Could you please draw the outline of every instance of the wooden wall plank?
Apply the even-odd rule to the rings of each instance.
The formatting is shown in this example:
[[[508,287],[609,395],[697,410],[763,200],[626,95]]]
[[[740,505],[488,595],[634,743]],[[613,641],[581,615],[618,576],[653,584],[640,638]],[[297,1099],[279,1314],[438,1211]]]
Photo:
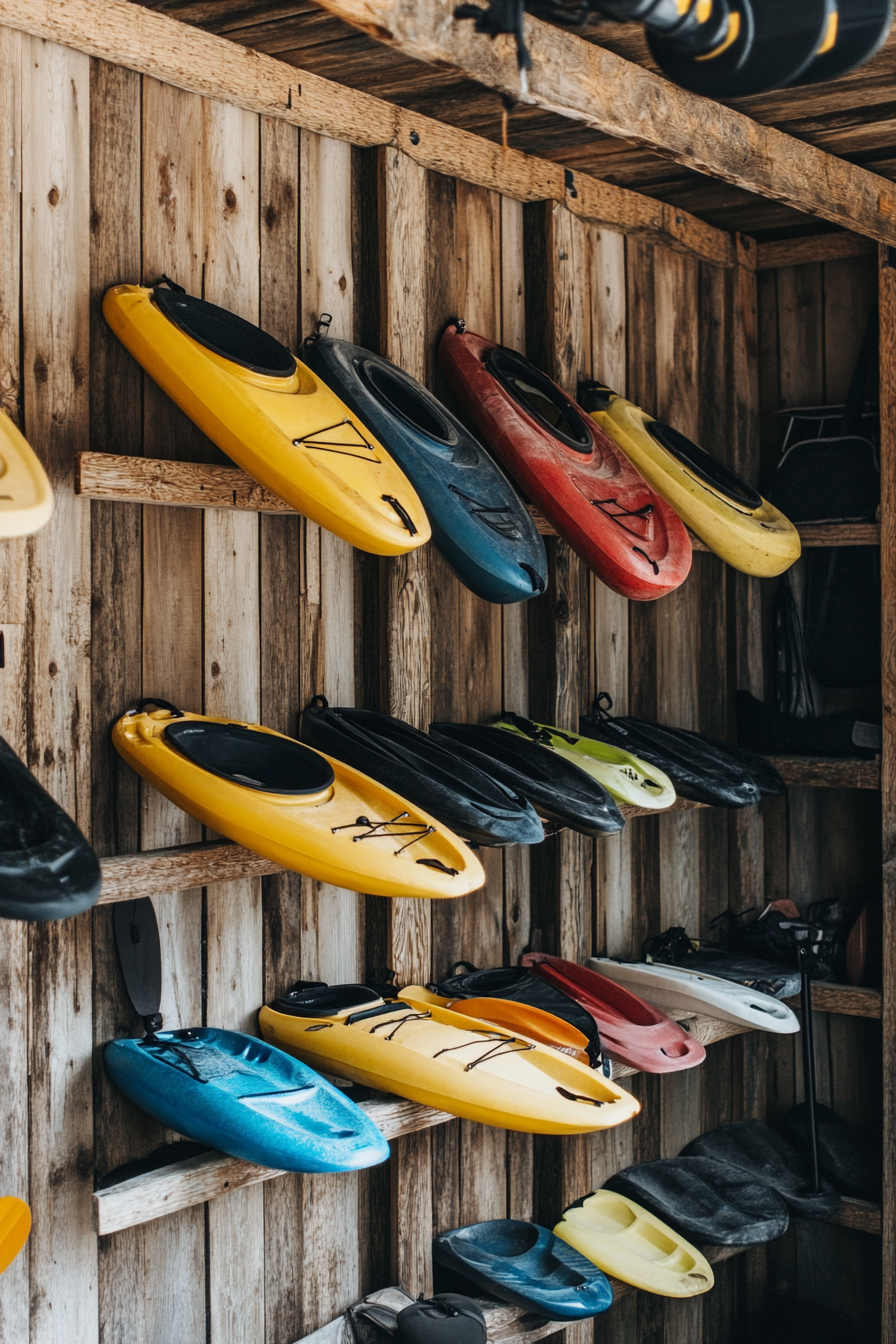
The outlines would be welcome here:
[[[8,31],[0,33],[0,161],[4,166],[0,196],[0,408],[19,421],[20,359],[19,307],[21,291],[22,121],[22,35]],[[27,1200],[29,1192],[28,1087],[28,924],[9,921],[0,950],[0,1017],[8,1026],[0,1042],[0,1067],[5,1083],[0,1099],[0,1182],[4,1191]],[[0,735],[23,760],[27,758],[26,690],[27,540],[0,542],[0,630],[3,640],[5,666],[0,671]],[[0,1301],[0,1338],[28,1340],[29,1300],[29,1251],[27,1246],[5,1273]]]
[[[74,497],[71,480],[73,454],[87,446],[89,426],[87,363],[89,343],[89,59],[35,38],[22,43],[22,212],[24,427],[46,467],[56,495],[53,520],[29,541],[28,762],[47,789],[86,830],[90,825],[90,567],[89,506]],[[30,1074],[30,1199],[34,1221],[30,1244],[31,1292],[31,1338],[47,1344],[95,1337],[97,1330],[97,1245],[92,1235],[91,916],[31,927]]]

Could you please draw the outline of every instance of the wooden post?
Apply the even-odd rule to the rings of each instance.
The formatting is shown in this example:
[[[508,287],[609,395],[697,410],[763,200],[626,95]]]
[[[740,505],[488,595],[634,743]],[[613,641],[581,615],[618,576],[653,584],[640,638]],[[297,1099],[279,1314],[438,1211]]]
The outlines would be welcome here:
[[[881,465],[882,684],[884,727],[881,782],[884,922],[883,931],[883,1103],[884,1161],[882,1231],[883,1275],[882,1344],[896,1343],[896,1155],[892,1140],[896,1124],[896,922],[896,272],[893,248],[881,248],[879,261]]]

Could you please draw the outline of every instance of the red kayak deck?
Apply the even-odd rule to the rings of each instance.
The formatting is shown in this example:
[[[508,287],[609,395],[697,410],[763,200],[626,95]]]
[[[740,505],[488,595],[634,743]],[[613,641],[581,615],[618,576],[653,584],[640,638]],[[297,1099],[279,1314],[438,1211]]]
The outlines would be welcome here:
[[[628,599],[652,601],[678,588],[690,571],[692,552],[687,529],[669,504],[651,488],[632,463],[588,415],[579,409],[561,388],[519,354],[451,324],[441,339],[439,357],[449,382],[470,423],[531,500],[605,584]]]
[[[699,1065],[705,1058],[705,1047],[689,1035],[680,1025],[627,989],[594,971],[563,959],[540,953],[530,953],[523,956],[521,964],[535,974],[573,998],[597,1022],[604,1051],[613,1058],[645,1072],[658,1073],[678,1071]]]

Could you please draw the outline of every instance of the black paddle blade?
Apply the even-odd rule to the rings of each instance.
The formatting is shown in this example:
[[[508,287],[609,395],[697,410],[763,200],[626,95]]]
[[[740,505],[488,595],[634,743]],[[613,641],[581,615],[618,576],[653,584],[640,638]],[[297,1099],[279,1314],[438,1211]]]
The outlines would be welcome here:
[[[150,897],[116,904],[114,912],[114,933],[119,960],[128,995],[135,1010],[143,1019],[148,1029],[158,1029],[162,1024],[159,1015],[162,987],[162,970],[159,928],[153,903]],[[145,1020],[149,1018],[159,1018],[151,1028]]]

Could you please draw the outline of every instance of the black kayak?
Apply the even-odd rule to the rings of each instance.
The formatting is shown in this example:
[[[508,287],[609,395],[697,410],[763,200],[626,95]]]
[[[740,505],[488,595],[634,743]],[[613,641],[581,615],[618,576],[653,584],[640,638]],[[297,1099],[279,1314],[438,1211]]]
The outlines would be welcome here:
[[[617,1173],[605,1182],[605,1188],[631,1199],[699,1245],[748,1246],[765,1243],[783,1235],[789,1224],[788,1207],[781,1195],[764,1183],[723,1162],[694,1156],[681,1157],[642,1163]]]
[[[99,897],[101,882],[99,859],[75,823],[44,789],[3,739],[0,737],[0,918],[43,921],[63,919],[82,913],[94,905]]]
[[[514,792],[526,798],[543,818],[593,837],[614,833],[624,828],[624,820],[616,804],[607,791],[586,772],[536,743],[488,725],[438,722],[430,724],[430,735],[443,742],[461,759],[492,776]]]
[[[393,717],[372,711],[330,706],[325,697],[318,695],[302,715],[300,735],[304,743],[358,770],[409,800],[468,841],[485,846],[539,843],[544,837],[543,826],[530,803],[490,776],[472,766],[430,736]]]
[[[463,583],[480,598],[506,605],[536,596],[546,588],[547,563],[544,543],[525,505],[504,472],[465,427],[427,389],[391,361],[349,342],[315,334],[304,342],[301,358],[360,418],[389,451],[415,487],[430,519],[434,542]]]
[[[665,726],[632,716],[611,717],[608,711],[612,703],[607,696],[601,695],[595,705],[595,712],[580,717],[580,733],[630,752],[668,774],[678,795],[693,801],[733,809],[757,805],[763,791],[768,791],[768,762],[763,762],[764,789],[741,758],[736,761],[727,750],[699,733]]]
[[[747,1119],[720,1126],[693,1140],[682,1151],[681,1156],[712,1159],[738,1169],[745,1177],[763,1182],[782,1197],[793,1215],[803,1218],[827,1218],[835,1213],[840,1203],[840,1196],[827,1181],[821,1179],[819,1192],[813,1192],[810,1170],[801,1153],[767,1125],[755,1119]]]
[[[840,1193],[875,1202],[880,1202],[882,1191],[882,1135],[859,1130],[848,1124],[835,1111],[817,1101],[815,1106],[819,1165],[820,1172]],[[790,1142],[805,1156],[809,1154],[808,1109],[805,1102],[790,1109],[785,1118],[785,1131]]]
[[[779,999],[791,998],[800,992],[800,975],[798,970],[778,962],[725,947],[689,940],[685,928],[676,926],[646,939],[642,947],[642,954],[645,961],[674,966],[696,973],[725,979]]]
[[[599,1067],[602,1062],[602,1050],[598,1026],[594,1018],[571,997],[562,990],[522,966],[478,970],[472,969],[428,986],[431,991],[450,999],[493,998],[521,1003],[541,1010],[561,1019],[581,1032],[587,1039],[586,1053],[591,1067]]]

